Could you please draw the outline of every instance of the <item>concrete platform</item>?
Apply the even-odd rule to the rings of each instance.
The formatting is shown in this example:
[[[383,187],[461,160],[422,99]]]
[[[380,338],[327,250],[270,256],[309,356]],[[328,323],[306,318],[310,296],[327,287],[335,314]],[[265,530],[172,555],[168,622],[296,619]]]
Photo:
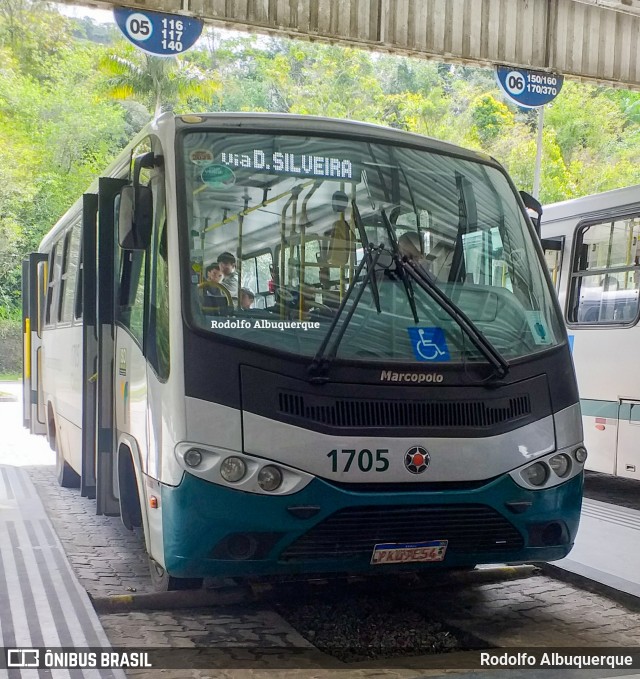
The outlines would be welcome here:
[[[43,505],[26,471],[16,466],[0,465],[0,646],[7,648],[47,648],[51,649],[100,647],[109,648],[110,644],[86,593],[79,583],[69,564],[61,544],[47,516]],[[10,669],[0,671],[0,675],[12,679],[45,676],[56,679],[70,676],[69,670],[42,670]],[[85,670],[71,672],[87,678],[124,679],[125,675],[121,670]]]
[[[552,564],[552,569],[557,568],[600,586],[608,593],[618,592],[636,601],[640,607],[640,511],[603,502],[584,498],[580,526],[575,545],[568,557]]]

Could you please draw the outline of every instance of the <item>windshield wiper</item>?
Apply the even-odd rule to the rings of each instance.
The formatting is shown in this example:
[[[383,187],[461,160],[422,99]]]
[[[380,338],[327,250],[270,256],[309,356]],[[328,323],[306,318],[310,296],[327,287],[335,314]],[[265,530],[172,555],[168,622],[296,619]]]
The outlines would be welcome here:
[[[390,244],[392,257],[395,263],[395,272],[402,282],[408,299],[415,323],[418,324],[419,322],[412,283],[406,272],[402,259],[395,231],[384,209],[379,210],[383,218],[384,223],[388,236]]]
[[[412,280],[423,290],[454,320],[469,338],[474,346],[481,352],[493,368],[499,379],[505,377],[509,370],[509,365],[507,361],[459,306],[444,293],[433,281],[420,265],[416,264],[412,259],[401,255],[393,227],[384,209],[380,211],[389,236],[390,243],[397,269],[404,283],[416,323],[418,322],[412,288],[408,286],[406,279],[407,272]]]
[[[377,311],[381,313],[378,288],[374,273],[375,267],[382,251],[383,246],[374,246],[369,243],[362,228],[361,233],[361,241],[364,234],[363,251],[363,258],[359,264],[320,346],[308,368],[310,383],[324,383],[328,381],[328,370],[331,362],[335,357],[338,349],[351,319],[368,283],[370,282]],[[329,351],[326,351],[336,327],[355,288],[365,264],[367,265],[367,273],[342,324],[340,330],[336,336]]]

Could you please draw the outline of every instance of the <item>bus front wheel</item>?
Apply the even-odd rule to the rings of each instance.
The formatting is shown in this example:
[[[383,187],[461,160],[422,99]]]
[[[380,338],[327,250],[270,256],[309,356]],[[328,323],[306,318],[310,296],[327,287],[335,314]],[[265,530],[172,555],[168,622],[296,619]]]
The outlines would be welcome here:
[[[56,477],[59,485],[64,488],[78,488],[80,485],[80,477],[77,473],[66,461],[63,456],[60,446],[57,442],[57,437],[54,431],[50,437],[50,446],[55,453],[56,465]]]
[[[179,578],[169,575],[164,568],[149,556],[149,566],[152,584],[156,591],[194,590],[202,588],[203,578]]]

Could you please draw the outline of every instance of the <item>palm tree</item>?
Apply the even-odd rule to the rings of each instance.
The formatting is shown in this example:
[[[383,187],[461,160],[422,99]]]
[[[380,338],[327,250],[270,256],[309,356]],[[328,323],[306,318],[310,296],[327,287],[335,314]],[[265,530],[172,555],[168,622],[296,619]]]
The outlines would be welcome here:
[[[108,53],[99,62],[100,70],[109,77],[106,84],[106,93],[117,99],[137,99],[149,107],[153,107],[155,116],[159,115],[163,109],[170,109],[181,99],[193,96],[208,99],[218,90],[220,85],[211,72],[204,71],[178,57],[156,57],[127,46],[125,55]]]

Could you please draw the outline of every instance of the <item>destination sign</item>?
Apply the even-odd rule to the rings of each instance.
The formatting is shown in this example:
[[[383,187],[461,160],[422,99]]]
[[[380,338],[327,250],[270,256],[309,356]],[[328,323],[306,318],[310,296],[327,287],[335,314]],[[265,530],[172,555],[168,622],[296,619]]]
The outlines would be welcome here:
[[[221,152],[219,163],[233,169],[243,168],[254,171],[295,176],[305,176],[314,178],[335,179],[350,181],[360,181],[356,174],[354,164],[348,159],[308,154],[302,154],[276,151],[266,152],[261,149],[253,149],[245,153],[229,152]]]

